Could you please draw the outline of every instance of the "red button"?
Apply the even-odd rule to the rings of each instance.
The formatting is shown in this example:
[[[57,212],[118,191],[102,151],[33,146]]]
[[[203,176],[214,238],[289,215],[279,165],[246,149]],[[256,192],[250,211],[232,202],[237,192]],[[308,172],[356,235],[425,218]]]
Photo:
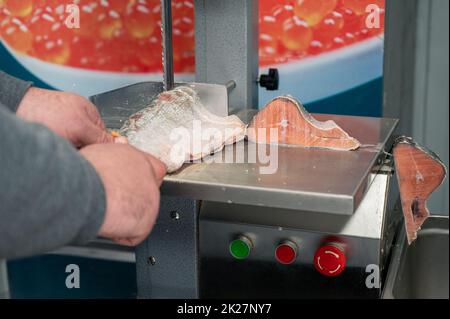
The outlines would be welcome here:
[[[327,244],[319,248],[316,252],[314,258],[314,265],[317,271],[323,275],[332,277],[340,275],[344,271],[346,264],[346,257],[343,248],[341,248],[339,243],[330,243],[332,244]]]
[[[293,243],[289,241],[286,241],[281,244],[276,248],[275,255],[277,261],[283,264],[290,264],[294,262],[296,258],[297,254],[297,246]]]

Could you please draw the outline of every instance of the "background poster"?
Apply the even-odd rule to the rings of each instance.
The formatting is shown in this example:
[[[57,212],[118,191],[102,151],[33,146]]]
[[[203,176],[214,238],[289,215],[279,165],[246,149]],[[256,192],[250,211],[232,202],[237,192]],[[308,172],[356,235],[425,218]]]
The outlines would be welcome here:
[[[0,68],[19,77],[36,81],[37,85],[76,92],[88,96],[138,82],[152,80],[161,80],[160,0],[0,0]],[[296,96],[313,112],[377,116],[381,115],[384,16],[384,0],[260,0],[260,18],[259,52],[261,73],[274,66],[280,70],[280,90],[275,92],[260,90],[260,106],[276,95],[289,94]],[[174,65],[178,80],[194,80],[195,64],[194,0],[173,0]],[[74,4],[79,12],[79,28],[74,28]]]

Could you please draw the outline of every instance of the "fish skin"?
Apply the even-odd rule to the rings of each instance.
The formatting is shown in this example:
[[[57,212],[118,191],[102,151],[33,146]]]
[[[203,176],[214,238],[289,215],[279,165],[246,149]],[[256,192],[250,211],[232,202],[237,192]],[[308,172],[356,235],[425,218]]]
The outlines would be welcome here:
[[[361,145],[359,141],[349,135],[333,121],[320,122],[313,118],[297,100],[290,96],[280,96],[271,101],[254,117],[249,126],[247,134],[250,141],[270,144],[291,145],[295,145],[307,148],[320,148],[338,150],[357,150]],[[277,134],[270,134],[270,128],[278,129]],[[258,129],[265,129],[265,132],[259,133]]]
[[[169,173],[175,172],[186,162],[198,160],[211,154],[222,150],[225,145],[232,144],[245,138],[245,124],[236,116],[219,117],[209,112],[202,104],[194,90],[186,85],[162,93],[147,107],[129,117],[120,130],[120,134],[126,137],[129,143],[137,148],[154,156],[165,164]],[[201,129],[197,130],[194,128],[200,123]]]

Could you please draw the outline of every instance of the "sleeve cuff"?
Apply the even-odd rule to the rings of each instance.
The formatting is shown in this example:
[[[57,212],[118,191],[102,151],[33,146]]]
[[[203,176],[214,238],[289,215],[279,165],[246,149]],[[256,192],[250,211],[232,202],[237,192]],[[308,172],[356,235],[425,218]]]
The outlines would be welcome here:
[[[11,76],[1,71],[0,72],[0,103],[4,105],[13,112],[16,112],[19,105],[27,91],[34,83],[21,80]]]

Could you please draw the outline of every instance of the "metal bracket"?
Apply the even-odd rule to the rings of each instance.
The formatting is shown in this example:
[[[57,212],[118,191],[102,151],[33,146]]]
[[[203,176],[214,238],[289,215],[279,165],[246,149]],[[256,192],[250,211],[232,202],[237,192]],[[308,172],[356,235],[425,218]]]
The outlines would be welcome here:
[[[250,0],[195,0],[196,57],[196,82],[205,83],[223,84],[231,80],[236,83],[236,87],[229,96],[229,114],[236,113],[241,110],[254,108],[258,107],[258,13],[258,1]]]

